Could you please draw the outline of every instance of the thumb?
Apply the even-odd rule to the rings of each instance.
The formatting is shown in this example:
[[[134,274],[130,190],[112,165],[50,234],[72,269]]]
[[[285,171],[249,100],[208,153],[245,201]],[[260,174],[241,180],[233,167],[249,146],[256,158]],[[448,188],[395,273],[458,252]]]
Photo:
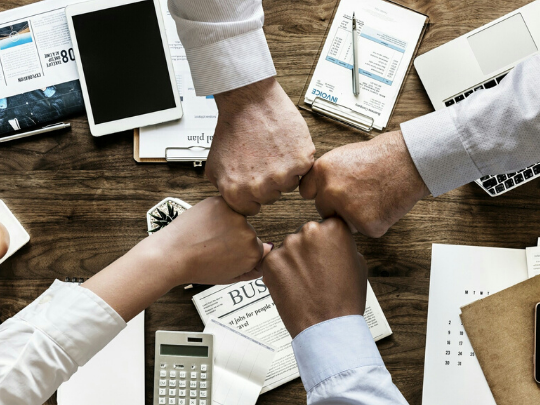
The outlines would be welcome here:
[[[300,182],[299,190],[301,195],[304,199],[314,199],[317,194],[317,189],[316,178],[314,168],[315,170],[315,164],[310,171],[304,176],[302,178]]]
[[[259,246],[259,250],[261,254],[261,262],[267,254],[274,248],[274,244],[272,243],[263,243],[258,237],[257,240]]]

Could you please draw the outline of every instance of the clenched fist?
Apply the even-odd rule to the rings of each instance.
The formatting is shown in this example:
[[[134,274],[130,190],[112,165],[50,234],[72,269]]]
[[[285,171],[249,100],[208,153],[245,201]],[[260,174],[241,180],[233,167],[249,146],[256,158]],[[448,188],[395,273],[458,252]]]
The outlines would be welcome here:
[[[305,199],[315,199],[317,210],[323,218],[337,215],[345,220],[353,232],[358,231],[370,237],[381,237],[396,222],[414,207],[417,201],[428,195],[429,191],[418,172],[410,156],[401,131],[383,133],[370,141],[346,145],[335,149],[318,159],[311,170],[302,180],[299,191]]]
[[[206,174],[210,181],[216,186],[227,203],[236,211],[245,215],[257,215],[262,204],[271,204],[280,198],[281,193],[292,191],[298,187],[300,177],[308,172],[313,165],[315,149],[307,125],[297,109],[274,78],[270,78],[229,92],[216,95],[215,98],[219,111],[218,121],[212,145],[206,165]]]
[[[363,315],[366,303],[367,277],[367,268],[364,258],[357,253],[356,245],[350,231],[345,223],[340,218],[331,218],[320,223],[314,222],[307,223],[296,233],[287,237],[280,248],[269,253],[262,262],[263,280],[269,290],[280,315],[286,327],[293,338],[306,328],[333,318],[351,315]]]

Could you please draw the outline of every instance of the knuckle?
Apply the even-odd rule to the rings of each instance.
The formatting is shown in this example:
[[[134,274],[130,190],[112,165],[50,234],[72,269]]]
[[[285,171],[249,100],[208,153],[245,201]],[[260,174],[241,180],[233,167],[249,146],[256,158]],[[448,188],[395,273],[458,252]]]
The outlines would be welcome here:
[[[310,236],[315,234],[319,232],[320,230],[320,226],[319,222],[311,221],[307,223],[302,227],[301,233],[307,236]]]
[[[288,249],[292,246],[299,242],[300,237],[298,233],[294,233],[296,234],[291,234],[285,237],[285,238],[282,244],[282,248],[284,249]]]
[[[377,222],[372,222],[370,223],[364,224],[364,234],[367,236],[374,238],[379,238],[383,236],[387,232],[388,228],[384,225]]]

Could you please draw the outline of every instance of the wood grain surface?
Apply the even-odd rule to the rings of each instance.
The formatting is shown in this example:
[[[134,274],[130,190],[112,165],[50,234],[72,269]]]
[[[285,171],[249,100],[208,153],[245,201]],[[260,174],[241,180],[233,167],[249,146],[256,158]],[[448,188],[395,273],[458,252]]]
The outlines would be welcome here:
[[[0,145],[0,196],[32,236],[30,243],[0,266],[0,321],[5,321],[31,302],[57,278],[62,280],[67,276],[90,277],[145,237],[145,211],[166,196],[178,197],[192,204],[218,193],[205,178],[203,171],[188,164],[136,164],[133,158],[132,134],[127,133],[96,139],[91,137],[85,116],[73,118],[71,130]],[[535,245],[540,232],[540,182],[534,181],[495,199],[491,198],[473,183],[435,199],[430,197],[423,200],[382,238],[376,240],[361,236],[356,237],[358,248],[367,258],[371,283],[394,332],[392,336],[379,342],[378,346],[397,386],[411,405],[421,405],[431,250],[431,243],[465,244],[517,248]],[[296,104],[299,98],[330,19],[337,0],[265,0],[266,21],[265,29],[278,74],[278,80]],[[452,39],[526,4],[529,0],[397,0],[402,4],[429,15],[430,23],[419,52],[423,53]],[[157,329],[202,331],[203,325],[191,301],[193,293],[177,288],[152,305],[146,312],[146,404],[152,404],[154,336]],[[261,214],[251,219],[262,240],[278,243],[307,221],[319,219],[312,201],[303,201],[296,190],[271,206],[264,207]],[[319,156],[340,145],[366,140],[377,134],[366,135],[302,111],[311,131]],[[398,129],[400,123],[430,112],[432,108],[414,68],[408,76],[387,130]],[[305,390],[298,379],[261,396],[257,404],[305,404]],[[33,0],[2,0],[0,11],[22,6]],[[56,404],[54,396],[47,403]]]

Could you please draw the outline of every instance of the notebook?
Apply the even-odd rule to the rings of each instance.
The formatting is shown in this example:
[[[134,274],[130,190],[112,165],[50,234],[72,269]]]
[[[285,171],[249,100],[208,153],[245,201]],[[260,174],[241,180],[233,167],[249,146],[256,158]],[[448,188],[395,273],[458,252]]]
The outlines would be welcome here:
[[[102,350],[72,376],[70,380],[60,386],[57,393],[57,399],[58,405],[145,405],[145,366],[144,343],[144,310],[128,323],[127,327],[118,335]]]
[[[533,278],[461,308],[462,313],[461,318],[497,405],[532,404],[540,404],[540,390],[533,377],[533,364],[534,310],[535,306],[540,300],[540,277]]]

